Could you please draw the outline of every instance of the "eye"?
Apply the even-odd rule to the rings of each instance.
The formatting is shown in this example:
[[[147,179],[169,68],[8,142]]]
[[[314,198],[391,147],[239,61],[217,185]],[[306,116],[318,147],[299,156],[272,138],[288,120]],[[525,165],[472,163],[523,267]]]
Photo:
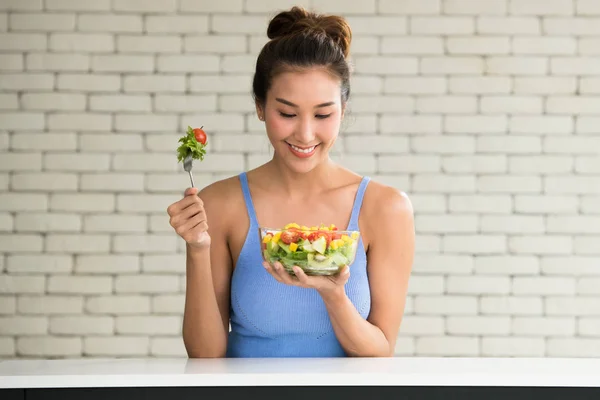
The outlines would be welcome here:
[[[280,111],[280,115],[285,118],[292,118],[296,115],[292,114],[288,114],[281,112]]]
[[[314,116],[319,119],[325,119],[331,116],[331,114],[325,114],[327,115],[319,114]]]

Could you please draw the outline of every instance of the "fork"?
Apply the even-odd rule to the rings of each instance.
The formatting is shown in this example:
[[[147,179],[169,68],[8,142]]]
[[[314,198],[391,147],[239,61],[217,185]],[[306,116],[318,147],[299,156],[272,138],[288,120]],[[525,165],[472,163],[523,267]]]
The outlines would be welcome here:
[[[191,154],[188,154],[184,160],[183,166],[184,164],[184,170],[188,172],[190,177],[191,185],[191,187],[195,187],[194,184],[192,173],[192,168],[193,160]]]

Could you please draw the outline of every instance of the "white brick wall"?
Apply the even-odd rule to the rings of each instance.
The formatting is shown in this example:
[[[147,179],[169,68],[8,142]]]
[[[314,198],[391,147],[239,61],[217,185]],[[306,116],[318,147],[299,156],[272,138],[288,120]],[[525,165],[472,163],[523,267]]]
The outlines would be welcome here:
[[[212,138],[209,155],[195,178],[200,187],[268,161],[270,151],[263,127],[256,119],[250,93],[254,61],[265,40],[266,22],[276,10],[298,4],[345,15],[354,31],[351,109],[333,157],[342,164],[409,193],[416,212],[417,252],[396,353],[405,356],[553,356],[600,357],[600,119],[599,2],[594,0],[372,0],[352,3],[337,0],[289,1],[227,0],[216,1],[165,0],[7,0],[0,4],[0,357],[186,356],[180,334],[185,282],[184,246],[168,224],[165,207],[178,198],[188,182],[173,154],[177,138],[187,125],[204,124]]]

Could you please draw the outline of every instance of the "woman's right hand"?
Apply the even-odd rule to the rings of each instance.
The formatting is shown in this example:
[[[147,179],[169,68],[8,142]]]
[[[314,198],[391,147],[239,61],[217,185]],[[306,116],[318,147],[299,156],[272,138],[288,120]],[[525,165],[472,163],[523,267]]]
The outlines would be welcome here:
[[[207,231],[208,227],[207,218],[203,202],[197,194],[198,188],[187,188],[184,194],[184,198],[172,204],[166,209],[170,217],[170,224],[179,236],[183,238],[189,246],[196,248],[206,248],[210,246],[211,239]]]

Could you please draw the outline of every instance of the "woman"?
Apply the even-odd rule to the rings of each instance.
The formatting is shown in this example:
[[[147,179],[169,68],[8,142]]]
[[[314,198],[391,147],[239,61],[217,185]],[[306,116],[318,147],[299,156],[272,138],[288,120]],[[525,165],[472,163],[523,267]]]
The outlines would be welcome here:
[[[337,138],[350,93],[348,56],[352,33],[345,20],[337,16],[320,16],[295,7],[277,15],[270,21],[267,32],[270,41],[264,46],[257,60],[253,89],[258,118],[265,123],[267,135],[274,149],[273,160],[246,173],[213,183],[199,192],[195,188],[187,189],[183,199],[169,206],[170,223],[187,244],[187,280],[183,335],[188,357],[388,357],[393,355],[403,311],[414,250],[414,233],[412,205],[404,193],[356,174],[331,161],[328,153]],[[332,277],[307,276],[300,270],[293,276],[287,273],[278,262],[271,266],[262,261],[258,226],[281,227],[291,222],[313,227],[325,223],[362,232],[354,264]]]

